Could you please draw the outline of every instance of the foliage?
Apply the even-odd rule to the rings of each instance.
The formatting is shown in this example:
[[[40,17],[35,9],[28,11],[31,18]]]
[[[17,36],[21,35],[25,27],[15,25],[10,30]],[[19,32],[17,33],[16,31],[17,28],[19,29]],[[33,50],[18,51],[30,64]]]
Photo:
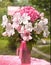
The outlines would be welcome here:
[[[29,0],[9,0],[14,4],[12,5],[21,6],[30,5],[28,4]]]
[[[9,40],[9,44],[8,45],[9,49],[15,51],[20,42],[20,40],[18,32],[16,30],[16,33],[7,40]]]
[[[2,0],[4,1],[0,2],[0,7],[2,8],[12,5],[12,3],[8,0]]]
[[[50,7],[50,0],[39,0],[41,1],[37,0],[32,0],[34,1],[30,0],[30,2],[31,4],[37,6],[35,7],[41,8],[47,11],[49,11]]]

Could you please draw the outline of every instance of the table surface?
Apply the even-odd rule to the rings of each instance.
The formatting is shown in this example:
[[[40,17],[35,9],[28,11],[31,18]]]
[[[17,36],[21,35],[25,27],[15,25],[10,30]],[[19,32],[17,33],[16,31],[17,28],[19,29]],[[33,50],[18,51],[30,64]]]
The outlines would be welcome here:
[[[32,58],[31,59],[31,64],[21,64],[21,58],[20,60],[19,56],[9,55],[0,55],[0,65],[50,65],[50,63],[42,59]]]

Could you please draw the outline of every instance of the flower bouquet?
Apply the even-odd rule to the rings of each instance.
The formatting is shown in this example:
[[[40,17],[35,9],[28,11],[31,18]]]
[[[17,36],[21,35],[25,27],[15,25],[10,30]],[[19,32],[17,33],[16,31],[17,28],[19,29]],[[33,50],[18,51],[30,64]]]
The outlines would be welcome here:
[[[44,37],[48,37],[48,36],[50,32],[48,30],[48,19],[44,17],[44,13],[43,12],[41,13],[39,12],[34,8],[30,6],[25,6],[23,7],[8,7],[8,14],[9,16],[7,16],[8,15],[4,15],[2,18],[2,24],[0,24],[4,27],[2,28],[5,28],[5,32],[2,33],[3,36],[8,36],[9,37],[14,35],[15,34],[15,30],[19,33],[21,40],[21,44],[19,50],[18,48],[19,52],[19,57],[21,58],[21,62],[24,63],[31,63],[30,54],[30,50],[28,50],[28,46],[27,48],[26,43],[30,41],[30,40],[34,40],[35,42],[35,38],[37,41],[37,36],[39,40],[39,35],[42,35]],[[9,17],[10,15],[11,19],[8,19],[8,18]],[[33,38],[33,36],[34,36],[34,37]]]

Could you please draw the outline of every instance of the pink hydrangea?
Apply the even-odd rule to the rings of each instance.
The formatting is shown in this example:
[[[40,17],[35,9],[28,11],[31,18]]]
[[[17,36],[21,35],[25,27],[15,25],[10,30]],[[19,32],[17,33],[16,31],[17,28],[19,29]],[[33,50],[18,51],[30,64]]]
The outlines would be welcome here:
[[[39,18],[40,17],[40,13],[34,8],[30,6],[25,6],[23,7],[22,7],[20,11],[21,15],[24,15],[22,14],[27,13],[30,17],[32,22],[33,22]]]

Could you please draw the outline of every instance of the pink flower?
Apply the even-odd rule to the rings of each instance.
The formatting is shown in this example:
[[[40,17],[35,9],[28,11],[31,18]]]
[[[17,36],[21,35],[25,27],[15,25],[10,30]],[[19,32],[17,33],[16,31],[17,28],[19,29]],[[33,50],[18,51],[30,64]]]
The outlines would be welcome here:
[[[17,27],[15,28],[20,34],[23,33],[24,33],[25,27],[21,25],[17,25]]]
[[[20,34],[21,31],[22,26],[21,25],[17,25],[17,28],[15,28]]]
[[[30,6],[24,6],[26,7],[22,7],[20,11],[21,15],[23,15],[25,13],[29,14],[27,15],[30,16],[32,22],[33,22],[39,18],[40,17],[40,13],[32,7]]]
[[[24,33],[21,33],[21,36],[24,41],[28,41],[32,39],[31,34],[29,31],[25,30],[24,29]]]

